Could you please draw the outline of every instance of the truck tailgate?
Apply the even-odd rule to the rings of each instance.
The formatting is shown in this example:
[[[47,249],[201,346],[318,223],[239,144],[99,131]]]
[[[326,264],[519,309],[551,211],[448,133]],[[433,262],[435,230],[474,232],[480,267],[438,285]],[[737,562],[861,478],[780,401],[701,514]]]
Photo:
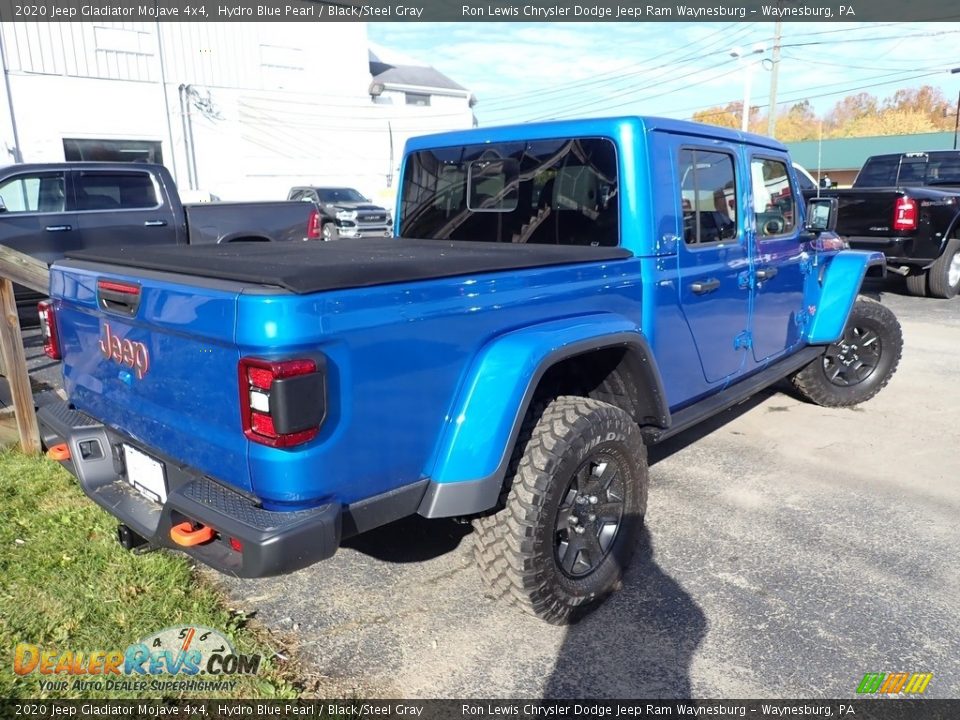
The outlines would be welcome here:
[[[835,196],[838,200],[837,233],[844,236],[865,237],[875,236],[884,237],[893,233],[892,226],[896,201],[904,192],[892,189],[854,189],[823,191],[823,197]]]
[[[239,426],[238,353],[234,341],[237,289],[226,283],[205,281],[202,285],[167,281],[157,274],[67,261],[51,268],[51,294],[55,306],[63,364],[65,389],[75,407],[126,435],[137,446],[158,451],[246,491],[251,485],[247,460],[247,441]]]

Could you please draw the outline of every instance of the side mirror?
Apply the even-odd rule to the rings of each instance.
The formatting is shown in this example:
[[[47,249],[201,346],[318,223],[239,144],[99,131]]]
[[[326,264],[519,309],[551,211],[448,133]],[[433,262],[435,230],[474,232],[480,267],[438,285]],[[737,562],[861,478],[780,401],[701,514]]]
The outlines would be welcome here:
[[[0,213],[4,213],[8,211],[3,200],[0,197]]]
[[[833,197],[821,197],[809,199],[806,214],[807,220],[805,230],[815,233],[834,232],[837,226],[838,204],[838,199]]]

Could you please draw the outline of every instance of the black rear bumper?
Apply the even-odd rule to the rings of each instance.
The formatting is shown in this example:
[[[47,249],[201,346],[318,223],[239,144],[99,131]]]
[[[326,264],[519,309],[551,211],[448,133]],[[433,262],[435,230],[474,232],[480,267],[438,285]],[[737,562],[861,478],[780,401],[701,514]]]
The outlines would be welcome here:
[[[260,577],[292,572],[332,556],[340,545],[342,508],[337,504],[327,504],[306,510],[283,512],[270,511],[258,505],[255,499],[188,468],[147,448],[138,448],[164,464],[168,493],[163,505],[143,496],[127,482],[120,442],[137,445],[60,400],[41,407],[38,413],[41,434],[47,447],[66,442],[71,458],[62,462],[77,478],[84,492],[98,504],[153,545],[179,550],[224,573],[241,577]],[[171,540],[171,528],[188,520],[205,525],[216,531],[213,541],[185,548]],[[231,548],[231,538],[240,544],[240,551]]]
[[[883,252],[890,264],[905,265],[927,268],[936,260],[940,253],[939,245],[927,238],[893,236],[889,237],[869,236],[845,236],[852,249],[865,250],[875,250]]]

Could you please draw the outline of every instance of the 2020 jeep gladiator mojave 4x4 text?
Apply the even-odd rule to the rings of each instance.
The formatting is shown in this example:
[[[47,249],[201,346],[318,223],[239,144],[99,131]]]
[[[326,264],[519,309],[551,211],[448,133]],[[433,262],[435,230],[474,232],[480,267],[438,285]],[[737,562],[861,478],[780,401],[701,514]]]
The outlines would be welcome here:
[[[52,269],[48,349],[61,355],[68,400],[40,408],[42,433],[91,498],[118,518],[128,545],[141,540],[182,551],[229,574],[259,576],[295,571],[332,555],[342,539],[408,515],[474,517],[477,561],[491,588],[551,622],[567,622],[611,591],[635,547],[647,504],[646,443],[666,438],[788,376],[802,394],[821,405],[848,406],[869,399],[885,385],[899,362],[902,340],[896,317],[881,304],[856,298],[866,270],[883,264],[882,253],[849,251],[828,229],[835,201],[811,201],[814,222],[807,220],[786,149],[771,139],[686,122],[633,117],[478,129],[412,139],[406,146],[397,212],[401,238],[266,247],[254,245],[77,253]]]

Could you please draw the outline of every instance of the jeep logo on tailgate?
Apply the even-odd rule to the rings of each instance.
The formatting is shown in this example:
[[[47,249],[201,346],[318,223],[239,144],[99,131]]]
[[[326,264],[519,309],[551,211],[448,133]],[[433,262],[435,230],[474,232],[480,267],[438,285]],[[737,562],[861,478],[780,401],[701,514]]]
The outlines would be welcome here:
[[[137,379],[141,379],[147,374],[149,367],[149,352],[145,344],[127,339],[122,339],[112,332],[108,322],[103,322],[103,334],[99,342],[99,348],[104,357],[125,365],[135,370]]]

